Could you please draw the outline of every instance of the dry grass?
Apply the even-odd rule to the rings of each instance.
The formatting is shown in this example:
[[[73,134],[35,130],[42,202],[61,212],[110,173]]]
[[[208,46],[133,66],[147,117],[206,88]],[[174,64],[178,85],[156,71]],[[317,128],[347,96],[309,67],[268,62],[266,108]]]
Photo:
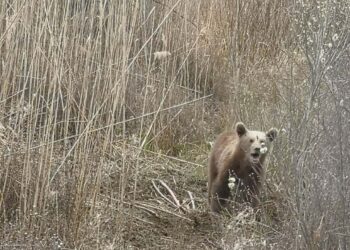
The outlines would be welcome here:
[[[349,170],[350,154],[349,121],[350,117],[349,58],[349,5],[346,0],[336,2],[325,0],[315,2],[266,0],[244,1],[215,0],[205,1],[175,0],[160,1],[96,0],[70,1],[21,1],[13,0],[0,3],[0,206],[1,247],[47,249],[152,249],[244,249],[269,248],[278,249],[345,249],[349,244]],[[282,129],[267,165],[267,179],[262,199],[260,221],[250,209],[237,205],[237,214],[214,216],[207,211],[206,163],[211,142],[220,131],[231,128],[238,119],[253,128],[265,130],[273,126]]]

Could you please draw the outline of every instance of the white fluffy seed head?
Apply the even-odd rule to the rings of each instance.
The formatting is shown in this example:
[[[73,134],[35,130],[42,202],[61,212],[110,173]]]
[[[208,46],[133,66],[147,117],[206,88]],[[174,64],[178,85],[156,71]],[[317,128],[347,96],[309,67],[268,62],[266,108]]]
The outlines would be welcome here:
[[[230,178],[229,176],[228,183],[229,181],[228,186],[230,190],[234,189],[236,180],[235,178],[231,176]]]
[[[235,177],[231,177],[233,176],[229,177],[228,181],[231,183],[235,183],[236,180]]]
[[[229,181],[228,186],[230,190],[234,189],[235,185],[235,183],[231,182],[230,183]]]
[[[171,54],[169,51],[156,51],[158,52],[154,52],[154,56],[156,60],[162,60],[172,55]]]
[[[260,149],[260,153],[263,154],[267,153],[268,150],[267,147],[263,147]]]

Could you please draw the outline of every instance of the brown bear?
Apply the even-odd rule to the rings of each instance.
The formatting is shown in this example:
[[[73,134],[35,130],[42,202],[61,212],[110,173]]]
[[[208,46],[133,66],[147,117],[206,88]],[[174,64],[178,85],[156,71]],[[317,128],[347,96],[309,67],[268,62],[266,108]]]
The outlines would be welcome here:
[[[209,161],[208,177],[209,199],[209,204],[212,212],[220,212],[225,205],[227,200],[230,196],[229,177],[233,177],[236,181],[237,198],[242,201],[251,203],[253,207],[257,205],[258,201],[258,196],[260,192],[264,175],[263,165],[269,148],[271,143],[277,136],[277,129],[271,128],[268,132],[254,131],[249,131],[243,123],[238,122],[235,127],[235,132],[226,132],[219,135],[212,149]]]

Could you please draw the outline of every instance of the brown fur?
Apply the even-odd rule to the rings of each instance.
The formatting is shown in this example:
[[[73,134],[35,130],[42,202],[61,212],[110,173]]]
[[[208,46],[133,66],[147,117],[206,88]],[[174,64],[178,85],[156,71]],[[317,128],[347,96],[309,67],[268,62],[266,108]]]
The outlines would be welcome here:
[[[212,212],[220,212],[223,207],[225,207],[227,199],[230,197],[230,190],[228,186],[228,179],[231,174],[237,181],[238,199],[239,199],[245,202],[251,202],[253,206],[257,205],[258,200],[258,196],[260,192],[262,181],[264,177],[264,170],[262,166],[265,160],[266,154],[261,155],[259,161],[254,163],[249,159],[250,153],[243,149],[241,143],[242,140],[250,140],[248,139],[241,139],[246,132],[246,131],[241,132],[241,124],[245,128],[242,123],[237,123],[235,132],[226,132],[219,135],[213,147],[209,160],[209,165],[208,174],[209,178],[208,182],[209,192],[209,202]],[[271,142],[277,134],[277,130],[271,129],[266,135]]]

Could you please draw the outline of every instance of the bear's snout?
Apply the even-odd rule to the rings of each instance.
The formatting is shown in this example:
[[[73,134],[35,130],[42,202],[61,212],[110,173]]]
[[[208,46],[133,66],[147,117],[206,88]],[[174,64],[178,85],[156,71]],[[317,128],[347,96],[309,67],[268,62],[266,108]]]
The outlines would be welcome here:
[[[259,158],[260,154],[260,153],[261,152],[257,151],[251,154],[251,155],[254,160]]]

